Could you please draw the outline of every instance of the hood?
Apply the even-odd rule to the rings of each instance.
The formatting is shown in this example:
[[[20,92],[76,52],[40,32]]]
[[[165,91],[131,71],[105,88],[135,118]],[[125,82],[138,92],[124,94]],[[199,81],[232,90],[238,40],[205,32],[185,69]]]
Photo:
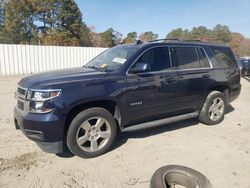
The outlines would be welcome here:
[[[58,85],[73,82],[81,81],[103,77],[108,73],[104,72],[100,72],[100,71],[89,68],[81,67],[77,67],[79,68],[61,69],[63,70],[52,71],[36,74],[24,78],[18,82],[18,85],[24,88],[35,89],[48,89],[52,87],[53,89],[52,85]]]

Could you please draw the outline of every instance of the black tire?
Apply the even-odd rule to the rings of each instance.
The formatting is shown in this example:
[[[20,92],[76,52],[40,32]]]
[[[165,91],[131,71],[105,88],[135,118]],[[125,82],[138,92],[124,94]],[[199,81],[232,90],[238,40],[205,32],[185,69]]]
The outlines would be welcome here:
[[[69,127],[67,134],[67,145],[69,149],[73,154],[82,158],[91,158],[96,157],[105,153],[110,149],[116,137],[117,133],[117,125],[115,120],[112,114],[108,111],[102,108],[99,108],[95,107],[97,108],[92,108],[85,110],[81,112],[74,118]],[[95,117],[99,117],[106,120],[107,124],[109,124],[109,132],[110,136],[109,137],[102,148],[101,148],[96,151],[87,151],[83,149],[78,145],[77,141],[79,130],[83,123],[87,121],[92,118],[94,119]],[[86,145],[89,142],[90,148],[91,146],[91,142],[92,141],[86,141]],[[89,133],[84,133],[84,135],[88,134]],[[108,125],[103,124],[106,126]]]
[[[160,168],[154,173],[151,179],[150,184],[150,188],[170,188],[170,184],[179,185],[189,188],[212,188],[212,186],[208,179],[202,174],[199,172],[190,168],[182,166],[176,165],[169,165]]]
[[[226,99],[224,95],[221,92],[217,91],[212,91],[212,92],[208,94],[208,95],[200,112],[199,117],[199,121],[204,124],[209,125],[213,125],[218,124],[224,120],[224,118],[227,102],[226,104]],[[224,106],[220,113],[221,113],[221,115],[216,117],[219,119],[213,119],[211,118],[209,110],[215,99],[221,100],[222,101]]]

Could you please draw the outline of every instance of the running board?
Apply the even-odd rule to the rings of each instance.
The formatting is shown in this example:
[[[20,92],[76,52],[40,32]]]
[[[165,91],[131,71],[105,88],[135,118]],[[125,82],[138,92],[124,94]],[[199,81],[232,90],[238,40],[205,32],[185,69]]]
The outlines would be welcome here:
[[[159,126],[176,122],[193,118],[197,117],[199,114],[199,112],[197,111],[195,112],[182,115],[174,116],[175,117],[166,118],[158,120],[148,122],[135,125],[127,127],[127,128],[122,129],[122,132],[133,131],[139,130],[142,129],[150,128]]]

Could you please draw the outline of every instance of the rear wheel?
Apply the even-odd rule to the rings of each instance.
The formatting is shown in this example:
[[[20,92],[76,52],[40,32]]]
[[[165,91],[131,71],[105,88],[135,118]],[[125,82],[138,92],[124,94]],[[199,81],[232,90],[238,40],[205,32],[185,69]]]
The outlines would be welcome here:
[[[117,127],[116,122],[114,118],[111,113],[106,110],[102,108],[90,108],[80,113],[75,117],[70,125],[67,135],[67,144],[71,152],[76,155],[80,157],[85,158],[96,157],[108,151],[112,145],[115,139],[117,132]]]
[[[207,125],[214,125],[220,123],[222,120],[223,122],[225,112],[226,104],[225,96],[220,92],[218,91],[214,91],[210,93],[208,95],[201,111],[199,117],[200,122],[201,122]]]

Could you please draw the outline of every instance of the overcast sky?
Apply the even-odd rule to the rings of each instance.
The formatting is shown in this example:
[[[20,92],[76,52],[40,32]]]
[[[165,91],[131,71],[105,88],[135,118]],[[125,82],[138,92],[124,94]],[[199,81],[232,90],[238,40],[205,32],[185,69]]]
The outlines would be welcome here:
[[[110,27],[120,32],[125,36],[128,32],[135,31],[139,33],[152,30],[155,33],[159,34],[159,38],[165,38],[166,34],[172,30],[179,27],[189,29],[193,27],[202,25],[212,29],[218,23],[230,26],[230,31],[239,32],[250,38],[250,0],[173,0],[125,0],[121,1],[113,0],[75,0],[79,5],[83,15],[84,22],[89,26],[95,26],[97,32],[101,32]]]

